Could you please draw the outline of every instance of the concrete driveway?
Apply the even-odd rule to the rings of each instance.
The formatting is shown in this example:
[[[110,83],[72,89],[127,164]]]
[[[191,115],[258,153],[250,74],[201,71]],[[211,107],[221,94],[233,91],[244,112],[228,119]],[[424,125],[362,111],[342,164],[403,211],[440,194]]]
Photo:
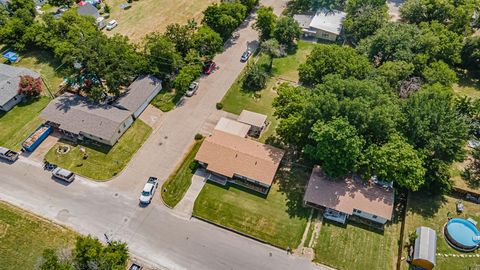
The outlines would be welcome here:
[[[256,32],[251,28],[253,17],[239,29],[240,37],[227,45],[225,51],[214,59],[220,67],[215,73],[201,78],[198,94],[188,99],[178,108],[162,116],[162,124],[152,134],[136,154],[123,172],[112,181],[99,183],[79,178],[69,185],[52,179],[50,173],[43,170],[40,163],[30,159],[22,158],[12,165],[0,162],[0,199],[72,228],[84,234],[91,234],[104,240],[104,233],[110,238],[127,242],[133,256],[148,262],[154,266],[169,269],[194,269],[198,270],[231,269],[271,269],[280,270],[327,269],[315,265],[305,259],[286,254],[286,252],[194,219],[188,220],[176,216],[175,212],[160,204],[158,194],[151,205],[143,208],[138,205],[138,196],[148,176],[157,176],[161,184],[174,169],[193,141],[195,133],[209,125],[205,125],[216,111],[215,104],[222,99],[245,65],[240,62],[240,55],[249,47],[254,50],[258,45]],[[276,11],[282,10],[285,1],[265,0],[261,3],[273,3]]]

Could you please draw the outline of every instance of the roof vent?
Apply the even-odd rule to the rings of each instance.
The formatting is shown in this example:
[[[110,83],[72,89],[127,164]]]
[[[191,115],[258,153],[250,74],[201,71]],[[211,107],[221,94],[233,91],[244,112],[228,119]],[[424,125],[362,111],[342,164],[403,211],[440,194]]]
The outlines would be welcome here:
[[[255,161],[255,165],[257,165],[257,161]]]
[[[319,187],[320,186],[315,186],[315,189],[318,189]]]
[[[235,158],[239,157],[238,156],[237,152],[235,155]]]

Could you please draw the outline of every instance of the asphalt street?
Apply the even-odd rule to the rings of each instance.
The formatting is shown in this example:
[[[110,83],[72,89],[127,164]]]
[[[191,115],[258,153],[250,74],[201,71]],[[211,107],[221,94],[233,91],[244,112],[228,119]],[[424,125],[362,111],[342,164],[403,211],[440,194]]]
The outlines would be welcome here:
[[[239,61],[241,54],[248,48],[253,51],[258,45],[258,33],[251,28],[254,18],[250,18],[239,30],[240,38],[225,45],[225,51],[214,59],[220,68],[210,75],[200,79],[200,86],[197,95],[182,102],[179,107],[163,116],[162,122],[132,159],[128,166],[120,175],[108,182],[100,183],[78,177],[74,182],[68,185],[62,182],[52,179],[50,173],[45,171],[39,163],[23,157],[14,164],[0,162],[0,199],[8,202],[85,234],[91,234],[105,241],[105,234],[111,239],[126,241],[134,258],[138,258],[162,269],[274,269],[279,270],[327,269],[316,265],[305,259],[286,254],[286,252],[195,219],[185,219],[160,203],[158,194],[150,206],[143,208],[138,205],[138,196],[148,176],[156,176],[163,182],[173,170],[191,145],[194,136],[215,112],[215,104],[220,101],[242,70],[245,64]],[[286,1],[264,0],[263,5],[274,5],[276,13],[280,13]]]

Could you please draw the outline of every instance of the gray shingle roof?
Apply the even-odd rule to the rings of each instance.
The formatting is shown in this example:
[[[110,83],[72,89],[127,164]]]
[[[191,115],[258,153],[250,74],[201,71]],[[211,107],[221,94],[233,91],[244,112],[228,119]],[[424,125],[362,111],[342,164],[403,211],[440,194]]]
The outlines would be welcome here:
[[[19,84],[21,76],[29,75],[35,78],[41,77],[38,73],[25,68],[16,67],[9,65],[4,64],[0,64],[0,106],[6,103],[18,94]]]
[[[78,14],[84,16],[91,16],[95,18],[96,20],[99,16],[100,18],[100,14],[96,7],[89,3],[88,3],[83,6],[80,6],[77,11]]]
[[[136,112],[147,99],[155,90],[155,89],[161,85],[161,80],[153,76],[149,75],[145,75],[139,77],[129,86],[128,91],[113,104],[114,106],[128,110],[132,112]]]
[[[48,106],[43,110],[40,116],[44,119],[59,124],[61,129],[77,134],[82,131],[89,134],[105,139],[110,140],[113,136],[121,124],[131,115],[131,111],[122,110],[113,106],[97,104],[90,101],[86,98],[73,94],[67,93],[51,101]]]

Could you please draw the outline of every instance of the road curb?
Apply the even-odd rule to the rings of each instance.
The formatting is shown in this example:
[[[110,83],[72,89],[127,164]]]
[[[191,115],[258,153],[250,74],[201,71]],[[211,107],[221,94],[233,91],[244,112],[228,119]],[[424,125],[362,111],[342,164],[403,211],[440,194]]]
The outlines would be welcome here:
[[[265,241],[265,240],[260,239],[253,236],[239,231],[225,226],[211,221],[201,217],[197,216],[194,214],[192,214],[192,218],[198,219],[199,220],[210,224],[223,229],[227,230],[245,237],[256,241],[270,246],[284,251],[288,251],[284,248],[270,243]]]

